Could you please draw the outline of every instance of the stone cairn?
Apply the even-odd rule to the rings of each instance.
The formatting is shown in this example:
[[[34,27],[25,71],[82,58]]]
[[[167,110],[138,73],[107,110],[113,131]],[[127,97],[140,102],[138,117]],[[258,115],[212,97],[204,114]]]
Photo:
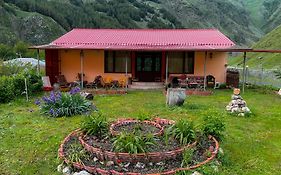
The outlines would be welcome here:
[[[233,94],[231,98],[232,99],[230,103],[226,106],[226,110],[234,114],[237,114],[239,116],[245,116],[245,114],[250,114],[251,112],[249,108],[248,108],[245,99],[244,101],[240,94],[240,89],[234,89]]]

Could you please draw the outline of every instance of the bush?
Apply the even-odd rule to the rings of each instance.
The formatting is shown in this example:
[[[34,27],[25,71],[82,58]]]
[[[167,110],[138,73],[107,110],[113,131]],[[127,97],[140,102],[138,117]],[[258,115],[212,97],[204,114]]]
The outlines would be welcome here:
[[[35,103],[40,106],[41,113],[47,115],[51,117],[58,117],[67,116],[65,117],[76,115],[84,114],[91,111],[95,108],[90,101],[87,100],[78,93],[81,90],[78,88],[73,88],[69,93],[53,92],[51,92],[49,96],[46,96],[42,97],[42,101],[38,99]]]
[[[11,77],[6,76],[2,76],[1,78],[0,76],[0,103],[5,103],[10,101],[14,99],[15,97],[15,87],[13,82],[13,78]]]
[[[224,134],[223,133],[225,130],[225,124],[222,120],[221,118],[212,116],[208,116],[204,117],[204,120],[202,128],[203,134],[206,136],[211,135],[220,140],[222,139]]]
[[[194,149],[185,149],[182,155],[183,156],[181,164],[181,167],[185,167],[189,165],[191,162],[192,164],[193,153],[194,155]]]
[[[180,120],[170,127],[168,128],[166,132],[167,132],[166,135],[171,135],[171,136],[179,141],[181,145],[185,145],[193,141],[194,141],[195,137],[195,133],[193,123],[186,120],[180,119]]]
[[[115,138],[113,140],[113,148],[115,152],[123,152],[135,154],[139,153],[143,153],[147,152],[148,148],[148,146],[155,145],[155,142],[153,134],[141,135],[133,133],[125,133],[123,132]]]
[[[81,129],[85,134],[90,135],[96,136],[101,138],[107,134],[108,132],[108,122],[105,116],[104,116],[100,113],[98,113],[98,114],[94,116],[90,116],[86,118],[86,119],[82,124]]]

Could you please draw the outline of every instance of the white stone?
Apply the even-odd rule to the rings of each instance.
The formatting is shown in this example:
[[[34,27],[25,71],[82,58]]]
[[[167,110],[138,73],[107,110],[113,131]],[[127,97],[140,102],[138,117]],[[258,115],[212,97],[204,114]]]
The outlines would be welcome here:
[[[124,165],[125,168],[129,167],[130,163],[130,162]]]
[[[72,175],[91,175],[91,174],[84,170],[83,171],[77,172],[76,172]]]
[[[166,164],[163,162],[159,162],[155,164],[158,166],[164,166]]]
[[[219,151],[219,153],[222,155],[224,155],[224,152],[222,148],[220,146]]]
[[[235,107],[231,109],[231,113],[235,113],[238,112],[238,107]]]
[[[97,157],[94,157],[93,161],[96,162],[99,160]]]
[[[115,164],[114,163],[113,161],[108,161],[106,164],[107,167],[109,167]]]
[[[65,167],[62,171],[63,175],[64,174],[70,175],[72,172],[70,167]]]
[[[191,174],[192,175],[203,175],[197,171],[196,171]]]
[[[250,113],[250,109],[247,107],[243,107],[242,110],[244,113]]]
[[[63,162],[62,164],[58,165],[57,170],[58,172],[62,173],[62,172],[64,168]]]
[[[278,92],[278,96],[279,94],[281,97],[281,88]]]
[[[136,162],[138,163],[135,165],[136,168],[141,169],[145,168],[145,164],[140,162]]]
[[[240,117],[244,117],[246,115],[243,113],[239,113],[238,116]]]
[[[226,110],[229,111],[231,111],[231,106],[227,105],[229,106],[226,106]]]

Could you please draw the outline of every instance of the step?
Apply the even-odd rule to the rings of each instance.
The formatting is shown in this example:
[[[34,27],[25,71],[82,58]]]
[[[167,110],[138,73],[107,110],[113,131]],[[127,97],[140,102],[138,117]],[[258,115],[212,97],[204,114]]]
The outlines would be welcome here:
[[[163,89],[164,88],[163,84],[162,86],[143,86],[129,85],[130,90],[131,89],[146,90],[159,89]]]
[[[142,90],[141,89],[145,90],[154,89],[163,89],[164,87],[164,83],[160,82],[133,82],[132,85],[129,85],[130,90],[131,89],[138,89]]]
[[[132,82],[132,85],[141,86],[162,86],[165,84],[162,82]]]

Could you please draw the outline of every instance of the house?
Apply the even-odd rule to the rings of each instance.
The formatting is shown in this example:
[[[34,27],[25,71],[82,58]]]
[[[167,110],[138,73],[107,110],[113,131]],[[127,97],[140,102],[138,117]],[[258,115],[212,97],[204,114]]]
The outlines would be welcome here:
[[[185,75],[200,76],[212,75],[220,82],[225,82],[228,51],[236,45],[217,29],[74,29],[47,45],[33,47],[37,49],[44,49],[46,58],[46,73],[50,78],[52,84],[56,81],[55,77],[60,74],[64,74],[68,81],[76,81],[78,73],[85,73],[84,80],[93,81],[96,76],[100,75],[104,77],[109,76],[114,79],[118,79],[126,75],[138,81],[142,82],[167,81],[169,76],[187,74]]]

